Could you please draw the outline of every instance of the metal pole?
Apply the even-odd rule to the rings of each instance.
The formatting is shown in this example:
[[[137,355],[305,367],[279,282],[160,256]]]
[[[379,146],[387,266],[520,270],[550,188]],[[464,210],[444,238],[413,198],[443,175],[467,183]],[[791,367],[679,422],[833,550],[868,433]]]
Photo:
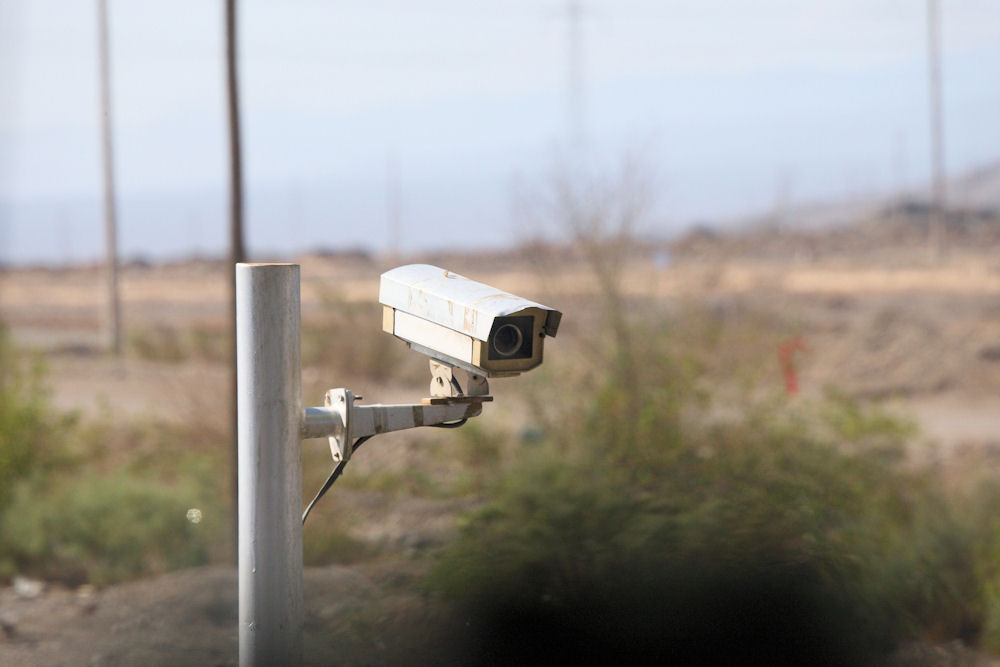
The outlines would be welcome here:
[[[299,665],[302,660],[302,562],[300,430],[302,420],[300,346],[300,277],[298,264],[236,264],[236,303],[239,430],[238,434],[239,594],[239,637],[240,665]]]

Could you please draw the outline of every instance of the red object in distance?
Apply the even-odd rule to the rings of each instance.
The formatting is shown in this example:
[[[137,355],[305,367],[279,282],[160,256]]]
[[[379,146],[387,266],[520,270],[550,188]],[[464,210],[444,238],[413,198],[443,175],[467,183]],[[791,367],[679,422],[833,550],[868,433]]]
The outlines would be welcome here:
[[[799,384],[795,360],[795,352],[806,350],[806,344],[801,336],[793,336],[779,344],[778,349],[778,353],[779,361],[784,379],[786,393],[790,396],[795,396],[799,391]]]

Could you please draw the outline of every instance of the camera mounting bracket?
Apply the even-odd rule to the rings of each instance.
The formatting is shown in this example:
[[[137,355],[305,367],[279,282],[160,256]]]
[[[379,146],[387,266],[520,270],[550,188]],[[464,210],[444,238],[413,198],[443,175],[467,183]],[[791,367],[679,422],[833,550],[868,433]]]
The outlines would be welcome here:
[[[487,396],[489,392],[489,387],[487,379],[481,375],[467,371],[468,375],[468,391],[464,393],[454,374],[455,367],[434,359],[430,359],[429,364],[432,377],[430,385],[430,392],[432,399],[441,398],[478,397]]]
[[[422,426],[434,426],[457,422],[481,415],[483,402],[492,402],[493,397],[488,395],[488,384],[485,378],[470,373],[469,383],[470,393],[464,395],[451,366],[431,360],[431,396],[418,404],[374,405],[357,405],[361,398],[348,389],[338,388],[327,391],[323,407],[305,409],[301,433],[303,438],[328,437],[332,459],[337,463],[351,459],[354,444],[359,438]]]

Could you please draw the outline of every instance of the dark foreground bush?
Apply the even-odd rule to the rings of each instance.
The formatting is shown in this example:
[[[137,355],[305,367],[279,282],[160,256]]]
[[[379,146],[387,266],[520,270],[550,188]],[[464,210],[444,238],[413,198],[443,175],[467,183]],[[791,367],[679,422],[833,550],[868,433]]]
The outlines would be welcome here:
[[[465,606],[469,621],[463,657],[471,664],[663,664],[864,664],[873,653],[870,639],[849,608],[838,606],[809,568],[789,566],[752,568],[748,565],[725,567],[711,562],[641,574],[624,564],[600,580],[578,582],[580,587],[559,601],[516,598],[500,595]]]

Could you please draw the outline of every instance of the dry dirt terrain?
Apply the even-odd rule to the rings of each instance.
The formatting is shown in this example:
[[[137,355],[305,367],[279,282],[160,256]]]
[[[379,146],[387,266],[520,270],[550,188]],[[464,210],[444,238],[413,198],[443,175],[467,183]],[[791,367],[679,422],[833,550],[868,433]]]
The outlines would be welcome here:
[[[0,591],[3,631],[0,641],[0,664],[61,666],[96,665],[237,665],[237,579],[235,569],[220,567],[191,569],[100,590],[48,590],[31,599],[21,598],[13,588]],[[447,658],[447,646],[455,646],[460,629],[438,604],[402,590],[414,574],[405,564],[386,569],[376,566],[307,568],[304,573],[305,615],[303,646],[306,665],[425,664]]]
[[[917,422],[920,448],[947,461],[974,447],[1000,451],[1000,257],[988,247],[955,251],[941,262],[928,262],[919,255],[882,257],[818,256],[795,252],[776,257],[735,253],[716,248],[666,257],[665,252],[638,250],[623,277],[622,289],[631,300],[704,304],[722,320],[748,310],[779,322],[802,343],[796,354],[796,371],[805,399],[833,385],[853,395],[878,401]],[[236,660],[235,571],[212,566],[99,590],[48,588],[43,591],[0,590],[0,665],[234,664]],[[223,429],[229,373],[223,363],[203,360],[165,360],[137,353],[134,346],[123,359],[112,359],[100,352],[101,277],[97,268],[7,270],[0,275],[0,316],[18,344],[43,352],[54,402],[61,408],[117,419],[212,419]],[[306,652],[307,664],[419,664],[435,641],[460,630],[440,607],[407,591],[424,564],[404,557],[380,564],[306,569]],[[220,264],[189,262],[162,266],[128,266],[122,274],[123,314],[128,332],[150,332],[158,328],[224,330],[227,310],[225,276]],[[550,305],[575,304],[598,290],[589,270],[569,259],[556,267],[511,256],[439,257],[427,260]],[[302,257],[303,318],[318,318],[330,302],[364,303],[377,301],[378,263],[357,257]],[[446,539],[459,506],[427,501],[424,505],[371,510],[369,537],[397,539],[402,553],[412,541]],[[377,401],[409,400],[424,389],[421,382],[319,377],[315,369],[304,369],[305,399],[318,401],[327,386],[360,386]],[[986,660],[955,647],[940,654],[913,648],[911,664],[981,664]],[[382,449],[386,458],[407,456],[414,440],[400,439]],[[782,384],[778,352],[774,350],[773,383]],[[563,321],[576,327],[573,309],[567,306]],[[517,420],[516,410],[507,406],[502,418]],[[425,526],[418,535],[408,527]]]
[[[859,396],[881,400],[916,419],[927,438],[948,448],[971,442],[1000,444],[1000,259],[988,249],[955,252],[942,263],[914,262],[881,267],[877,261],[850,261],[839,258],[823,261],[714,258],[662,266],[641,255],[624,274],[623,290],[631,299],[706,303],[724,317],[750,309],[784,322],[790,336],[801,336],[803,345],[797,356],[797,369],[804,394],[832,385]],[[131,354],[118,361],[100,353],[102,278],[97,269],[9,271],[0,275],[0,315],[19,344],[44,351],[53,395],[58,406],[93,413],[109,411],[187,419],[193,407],[226,392],[228,377],[225,365],[198,360],[167,363]],[[225,280],[219,265],[184,263],[161,267],[127,267],[122,286],[126,331],[141,332],[197,326],[223,332],[227,310]],[[502,261],[445,257],[456,270],[548,304],[574,303],[598,290],[585,266],[571,265],[555,271],[520,265],[508,270]],[[363,303],[377,302],[379,265],[361,259],[302,258],[303,319],[317,316],[330,300]],[[332,381],[305,368],[306,389],[319,391]],[[407,390],[405,386],[378,387],[381,395],[395,396]],[[577,325],[569,308],[566,328]]]

